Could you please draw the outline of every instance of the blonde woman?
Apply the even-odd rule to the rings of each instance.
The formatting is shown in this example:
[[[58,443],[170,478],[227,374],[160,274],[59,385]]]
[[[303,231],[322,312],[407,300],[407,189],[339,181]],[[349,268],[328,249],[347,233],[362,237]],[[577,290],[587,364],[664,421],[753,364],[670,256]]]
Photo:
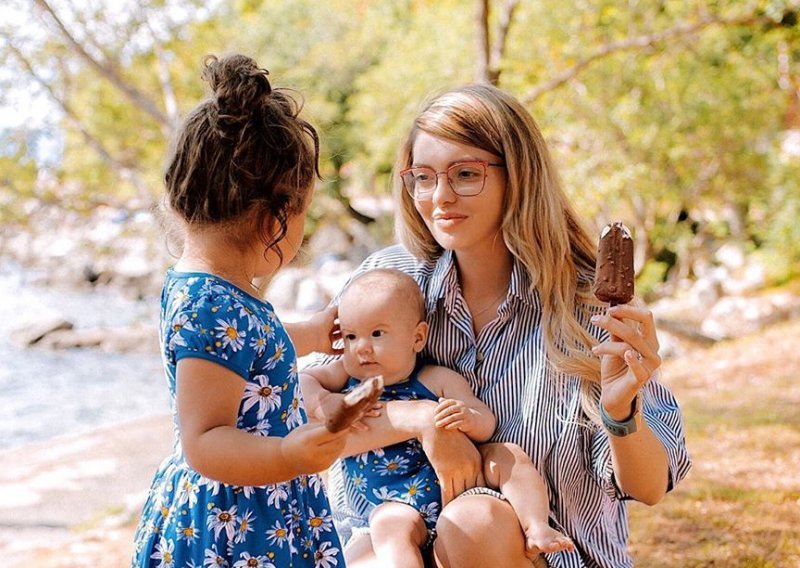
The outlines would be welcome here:
[[[551,526],[572,538],[576,549],[542,555],[525,547],[524,533],[510,505],[482,485],[481,460],[515,459],[489,442],[477,450],[462,433],[432,428],[433,401],[388,402],[383,415],[369,420],[370,430],[351,437],[346,451],[354,453],[418,436],[439,477],[444,503],[431,556],[438,567],[527,567],[534,561],[556,567],[624,567],[633,565],[627,549],[627,499],[655,505],[685,475],[690,467],[678,403],[657,378],[661,362],[652,314],[644,306],[624,305],[607,310],[590,293],[596,246],[566,196],[545,142],[533,118],[515,98],[489,85],[472,85],[445,92],[428,103],[416,118],[400,151],[394,174],[400,244],[373,254],[360,268],[394,267],[413,275],[425,293],[429,339],[422,356],[432,363],[449,367],[466,377],[473,390],[495,413],[499,423],[491,442],[511,442],[523,448],[547,483]],[[336,466],[331,473],[331,493],[337,525],[345,539],[348,568],[375,566],[374,554],[357,521],[361,504]]]

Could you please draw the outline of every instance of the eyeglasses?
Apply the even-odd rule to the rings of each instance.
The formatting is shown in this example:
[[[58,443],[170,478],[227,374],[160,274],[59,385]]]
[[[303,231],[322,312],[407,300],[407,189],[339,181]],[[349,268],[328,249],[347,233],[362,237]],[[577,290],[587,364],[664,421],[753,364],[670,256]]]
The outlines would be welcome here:
[[[429,167],[412,167],[402,170],[400,174],[404,187],[415,200],[423,200],[429,198],[436,188],[439,175],[446,174],[450,186],[454,193],[460,196],[474,196],[481,193],[485,185],[488,167],[504,167],[504,164],[477,160],[454,163],[444,171],[438,172]]]

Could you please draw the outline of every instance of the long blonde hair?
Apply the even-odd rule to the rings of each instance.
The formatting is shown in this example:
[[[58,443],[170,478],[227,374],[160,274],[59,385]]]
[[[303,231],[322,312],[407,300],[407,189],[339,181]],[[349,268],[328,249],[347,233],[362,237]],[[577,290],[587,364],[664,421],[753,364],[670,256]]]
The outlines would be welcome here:
[[[543,336],[549,361],[558,372],[580,377],[582,385],[582,408],[589,418],[596,421],[600,375],[599,359],[589,351],[597,342],[584,327],[588,321],[588,308],[598,304],[590,291],[596,256],[595,244],[566,195],[543,136],[531,114],[512,96],[490,85],[475,84],[444,92],[426,104],[415,120],[401,148],[395,165],[394,192],[400,211],[396,224],[398,238],[416,257],[431,259],[443,252],[416,210],[413,199],[404,189],[397,173],[413,163],[413,143],[419,132],[475,147],[503,158],[506,164],[507,176],[502,233],[507,248],[522,264],[530,276],[531,285],[541,297]]]

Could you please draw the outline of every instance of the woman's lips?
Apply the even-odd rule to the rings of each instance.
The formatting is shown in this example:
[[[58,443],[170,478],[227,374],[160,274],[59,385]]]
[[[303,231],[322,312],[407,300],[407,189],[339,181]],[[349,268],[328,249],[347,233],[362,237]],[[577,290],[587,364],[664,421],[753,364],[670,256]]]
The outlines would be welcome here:
[[[454,227],[465,220],[467,217],[463,215],[452,213],[443,213],[434,215],[433,219],[435,224],[439,227],[444,228],[450,228]]]

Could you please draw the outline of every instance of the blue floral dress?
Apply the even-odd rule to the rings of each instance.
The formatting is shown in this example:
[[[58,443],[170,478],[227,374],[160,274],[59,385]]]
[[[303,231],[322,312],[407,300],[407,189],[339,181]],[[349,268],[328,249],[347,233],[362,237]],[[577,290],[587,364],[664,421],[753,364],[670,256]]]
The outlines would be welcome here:
[[[320,476],[306,474],[285,482],[262,486],[233,486],[203,477],[186,463],[182,450],[175,409],[176,363],[183,357],[208,359],[233,371],[247,381],[237,418],[237,427],[256,436],[282,437],[307,420],[298,381],[296,356],[290,339],[269,303],[257,299],[222,279],[206,273],[181,273],[169,270],[161,297],[161,341],[177,439],[173,454],[162,463],[155,476],[135,536],[133,567],[175,568],[331,568],[344,566],[340,542],[333,527],[328,500]]]
[[[343,459],[344,466],[355,501],[362,504],[359,511],[366,522],[373,508],[389,500],[405,503],[415,508],[423,518],[429,533],[434,529],[440,510],[441,492],[437,476],[418,439],[411,439],[403,442]],[[418,378],[419,366],[408,379],[386,387],[379,399],[383,401],[402,400],[438,400],[437,396],[421,383]],[[360,383],[351,377],[342,392],[347,392]]]

